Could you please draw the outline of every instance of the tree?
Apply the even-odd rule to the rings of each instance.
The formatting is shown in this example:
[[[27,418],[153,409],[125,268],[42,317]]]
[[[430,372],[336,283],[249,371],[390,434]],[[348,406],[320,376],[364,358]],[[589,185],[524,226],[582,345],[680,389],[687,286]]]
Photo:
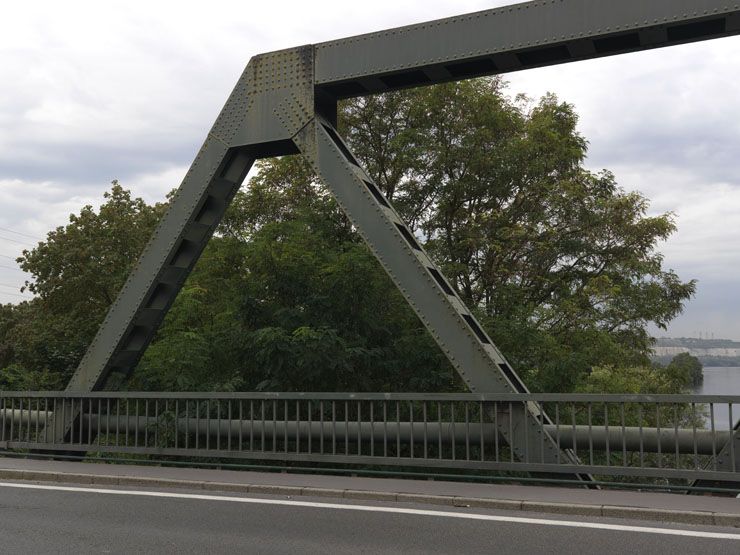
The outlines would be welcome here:
[[[630,394],[684,394],[691,386],[691,382],[686,372],[674,366],[661,366],[616,367],[608,366],[594,368],[589,374],[578,386],[576,390],[579,393],[605,394],[615,392]],[[667,409],[673,409],[672,405]]]
[[[9,365],[14,360],[15,352],[13,342],[8,339],[9,331],[17,325],[19,309],[16,305],[9,304],[5,305],[0,305],[0,369]]]
[[[70,215],[69,224],[49,232],[46,240],[31,250],[24,250],[18,261],[20,267],[31,275],[24,287],[37,295],[33,300],[14,307],[0,317],[0,372],[6,374],[11,366],[18,375],[38,373],[46,377],[42,385],[55,388],[63,387],[83,356],[99,325],[149,238],[164,209],[162,203],[152,206],[133,196],[114,180],[110,191],[104,194],[105,201],[97,211],[91,206],[86,206],[77,214]],[[30,383],[42,384],[38,378]]]
[[[316,184],[301,159],[287,158],[266,163],[248,188],[236,196],[217,235],[210,243],[137,370],[133,387],[203,389],[217,388],[259,390],[440,390],[456,386],[451,368],[378,263],[362,243],[327,192]],[[297,174],[306,176],[306,180],[286,181]]]
[[[676,231],[673,214],[647,217],[648,201],[638,193],[626,193],[607,170],[594,175],[583,167],[588,143],[577,131],[577,116],[573,108],[549,94],[535,104],[523,96],[510,100],[500,79],[484,79],[354,100],[345,107],[344,122],[350,144],[381,187],[393,201],[469,306],[477,309],[489,333],[533,387],[549,391],[572,390],[595,365],[646,365],[651,340],[646,330],[650,321],[662,329],[682,310],[683,304],[695,292],[695,282],[682,282],[674,272],[664,269],[657,245]]]
[[[663,328],[681,309],[696,287],[665,268],[657,246],[676,229],[672,214],[648,216],[648,201],[641,194],[624,192],[610,172],[592,173],[584,168],[588,142],[578,133],[576,111],[550,94],[536,103],[522,96],[510,98],[501,79],[482,79],[349,101],[341,107],[340,124],[351,146],[460,294],[533,390],[572,391],[593,379],[595,367],[649,369],[649,322]],[[265,161],[245,191],[239,193],[136,371],[130,387],[152,389],[455,390],[463,388],[451,366],[304,160],[287,157]],[[21,259],[22,267],[33,274],[27,286],[38,295],[22,318],[12,312],[0,348],[6,364],[67,377],[74,368],[165,206],[148,206],[115,184],[99,213],[88,207]]]
[[[700,386],[703,382],[703,366],[699,359],[686,352],[676,355],[668,365],[668,369],[680,375],[686,384],[686,387],[693,388]]]
[[[78,215],[70,215],[70,223],[48,233],[47,240],[31,250],[24,250],[23,255],[18,259],[21,269],[31,274],[32,279],[26,282],[26,288],[43,301],[52,312],[75,310],[93,311],[92,321],[104,314],[116,297],[132,266],[138,258],[149,239],[164,210],[164,205],[149,206],[140,198],[134,198],[117,181],[113,181],[111,190],[104,194],[105,201],[97,212],[89,205],[84,207]]]

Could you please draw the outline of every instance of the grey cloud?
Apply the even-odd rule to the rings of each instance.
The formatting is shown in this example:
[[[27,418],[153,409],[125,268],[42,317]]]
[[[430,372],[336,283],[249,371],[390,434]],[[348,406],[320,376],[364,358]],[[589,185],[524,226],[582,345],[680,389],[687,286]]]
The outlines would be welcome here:
[[[174,164],[184,164],[189,162],[197,151],[200,140],[190,136],[189,140],[172,140],[165,143],[144,143],[138,147],[131,145],[126,146],[77,144],[61,145],[53,149],[41,160],[33,160],[20,157],[13,160],[3,160],[0,178],[11,179],[22,179],[32,181],[53,181],[65,184],[62,194],[68,195],[77,193],[81,184],[99,183],[104,186],[113,179],[128,181],[143,171],[150,172],[159,172]]]
[[[596,148],[592,148],[588,163],[592,167],[605,168],[628,164],[650,168],[660,166],[676,169],[682,169],[698,181],[706,183],[736,183],[740,170],[740,131],[719,128],[714,122],[696,123],[680,127],[669,128],[660,126],[660,122],[648,121],[645,126],[649,129],[625,129],[605,140],[601,138]]]
[[[670,332],[672,336],[696,337],[699,332],[703,334],[710,334],[714,333],[717,338],[740,340],[740,311],[737,307],[740,303],[737,284],[730,281],[707,281],[700,283],[696,298],[687,305],[684,313],[673,322],[670,327]],[[652,331],[658,336],[664,336],[665,332],[653,329]]]
[[[116,178],[150,201],[160,200],[166,191],[177,185],[248,58],[256,53],[512,3],[508,0],[377,2],[371,5],[336,3],[319,12],[310,3],[250,4],[214,0],[208,4],[179,4],[177,9],[153,2],[145,12],[131,5],[90,7],[73,0],[63,3],[21,3],[6,7],[6,16],[15,23],[0,38],[0,225],[37,235],[66,222],[68,215],[88,203],[97,204],[111,179]],[[715,291],[731,292],[727,272],[740,269],[740,215],[735,207],[740,205],[740,114],[740,38],[736,38],[511,74],[511,93],[526,92],[535,98],[550,90],[575,105],[581,117],[581,130],[591,143],[588,167],[613,169],[623,187],[640,190],[654,200],[652,212],[677,211],[680,232],[663,247],[667,266],[675,268],[684,278],[700,278],[700,294],[674,326],[677,331],[704,317],[740,336],[733,319],[740,304],[731,294],[715,304]],[[11,270],[0,274],[0,283],[22,284],[23,276]],[[0,255],[18,251],[0,239]],[[0,302],[12,299],[6,295],[0,286]]]

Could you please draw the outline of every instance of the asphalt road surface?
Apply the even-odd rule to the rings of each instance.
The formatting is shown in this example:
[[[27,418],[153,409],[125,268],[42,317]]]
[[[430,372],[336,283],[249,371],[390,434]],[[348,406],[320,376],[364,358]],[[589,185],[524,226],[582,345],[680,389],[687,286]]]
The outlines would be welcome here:
[[[509,554],[574,553],[623,554],[740,553],[740,530],[711,527],[693,527],[609,519],[563,518],[525,513],[462,508],[454,509],[397,503],[347,502],[343,500],[209,494],[195,491],[107,489],[67,486],[0,483],[0,553],[434,553],[502,553]]]

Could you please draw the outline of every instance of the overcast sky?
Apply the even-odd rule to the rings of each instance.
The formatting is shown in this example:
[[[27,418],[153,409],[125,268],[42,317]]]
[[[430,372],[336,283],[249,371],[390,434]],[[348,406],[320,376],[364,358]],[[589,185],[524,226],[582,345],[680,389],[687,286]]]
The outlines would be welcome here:
[[[4,4],[0,25],[0,303],[21,301],[18,289],[25,278],[12,259],[87,203],[97,204],[114,178],[148,201],[162,200],[167,191],[178,184],[248,59],[254,54],[504,5],[510,1],[377,0],[370,3],[324,1],[234,2],[219,0],[204,2],[39,0]],[[736,286],[740,264],[740,37],[517,73],[509,76],[510,92],[537,97],[549,91],[574,104],[581,116],[580,130],[590,141],[589,169],[610,168],[624,188],[639,190],[653,201],[651,212],[675,211],[680,231],[662,248],[666,264],[686,279],[699,279],[699,294],[670,328],[668,335],[712,335],[740,339],[740,296]]]

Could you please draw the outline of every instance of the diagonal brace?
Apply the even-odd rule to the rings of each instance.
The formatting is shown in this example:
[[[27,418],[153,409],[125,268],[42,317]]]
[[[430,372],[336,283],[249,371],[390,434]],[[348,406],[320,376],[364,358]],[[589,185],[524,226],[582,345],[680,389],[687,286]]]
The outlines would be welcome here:
[[[526,393],[527,389],[477,321],[379,189],[341,138],[331,122],[318,116],[293,138],[297,146],[335,197],[342,209],[441,348],[472,392]],[[506,438],[517,459],[556,464],[574,458],[568,453],[561,451],[542,426],[550,421],[535,403],[531,403],[525,408],[515,403],[496,415],[501,434]]]

